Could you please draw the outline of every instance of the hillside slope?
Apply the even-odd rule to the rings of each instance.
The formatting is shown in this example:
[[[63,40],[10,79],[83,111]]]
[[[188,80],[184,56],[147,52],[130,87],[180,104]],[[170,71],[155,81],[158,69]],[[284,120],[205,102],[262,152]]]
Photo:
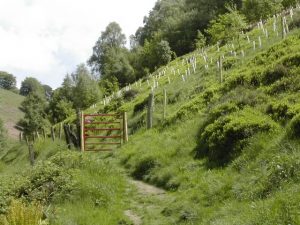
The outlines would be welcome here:
[[[15,127],[15,124],[23,117],[23,113],[21,112],[19,108],[21,103],[24,99],[24,97],[9,91],[0,88],[0,117],[4,122],[5,128],[7,129],[9,137],[16,139],[18,138],[19,132]]]
[[[11,199],[22,198],[29,202],[42,202],[46,216],[44,223],[65,225],[69,224],[100,225],[131,224],[130,217],[136,218],[134,224],[157,225],[262,225],[286,224],[300,225],[300,92],[300,29],[291,29],[286,38],[282,39],[277,30],[273,30],[274,22],[280,23],[280,19],[270,19],[267,23],[245,34],[239,42],[235,41],[219,48],[215,46],[180,57],[148,77],[139,81],[107,99],[96,107],[90,108],[85,112],[127,112],[130,133],[129,142],[113,153],[103,154],[94,154],[69,151],[63,141],[39,140],[34,146],[37,157],[36,166],[25,170],[20,174],[18,170],[28,161],[26,152],[19,153],[16,149],[8,151],[2,158],[4,164],[0,170],[0,215],[0,223],[7,220],[15,207],[9,203]],[[127,174],[136,179],[164,189],[163,195],[146,195],[133,188],[128,179]],[[155,95],[153,114],[153,129],[146,128],[148,98],[151,92]],[[164,96],[165,92],[168,100],[164,117]],[[221,79],[220,72],[220,57],[224,68]]]
[[[277,31],[271,31],[275,19],[270,19],[265,25],[246,34],[242,40],[228,44],[217,50],[217,46],[213,46],[204,51],[195,52],[180,58],[160,69],[150,77],[133,85],[129,88],[138,94],[131,99],[114,96],[109,103],[99,108],[98,112],[123,111],[128,112],[129,118],[130,141],[114,155],[133,177],[166,189],[172,194],[173,200],[162,203],[155,208],[134,208],[143,218],[144,224],[229,224],[300,224],[300,187],[299,183],[300,171],[300,113],[300,53],[300,29],[293,29],[284,41]],[[154,128],[146,131],[146,120],[148,97],[153,89],[155,97],[154,110],[153,114]],[[217,62],[220,56],[224,61],[223,82],[220,82],[220,74]],[[166,90],[168,100],[166,120],[163,116],[164,90]],[[197,60],[197,70],[193,73],[192,64],[188,62],[194,56]],[[267,36],[265,30],[269,30]]]

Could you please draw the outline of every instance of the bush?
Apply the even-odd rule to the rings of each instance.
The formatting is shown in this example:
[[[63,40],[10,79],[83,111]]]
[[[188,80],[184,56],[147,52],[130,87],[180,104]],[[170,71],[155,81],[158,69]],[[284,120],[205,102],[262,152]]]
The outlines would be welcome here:
[[[137,162],[136,163],[132,172],[132,175],[137,179],[143,179],[145,175],[149,174],[150,170],[157,166],[158,164],[157,160],[153,157],[155,156],[145,156]]]
[[[297,114],[291,121],[288,128],[288,135],[292,138],[299,138],[300,136],[300,114]]]
[[[138,92],[137,90],[127,90],[129,91],[125,91],[124,94],[124,100],[127,101],[131,101],[132,100],[137,96]]]
[[[276,130],[277,124],[271,120],[271,119],[257,111],[251,108],[245,108],[245,109],[223,117],[221,117],[213,123],[207,126],[201,134],[197,154],[199,156],[207,156],[212,166],[218,166],[223,165],[227,163],[232,159],[236,157],[247,143],[248,138],[252,137],[256,133]]]
[[[134,114],[136,114],[144,110],[146,107],[148,103],[148,97],[147,97],[142,101],[140,102],[135,105],[133,110]]]
[[[289,75],[289,71],[288,70],[284,65],[280,64],[273,69],[269,70],[263,74],[262,81],[262,82],[264,85],[268,85],[273,83],[278,80],[279,80],[284,77],[287,77]]]

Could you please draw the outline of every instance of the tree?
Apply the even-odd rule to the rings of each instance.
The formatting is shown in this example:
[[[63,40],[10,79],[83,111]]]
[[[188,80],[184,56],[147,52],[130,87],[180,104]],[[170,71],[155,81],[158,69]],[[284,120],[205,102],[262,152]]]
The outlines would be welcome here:
[[[120,26],[115,22],[112,22],[107,26],[105,31],[101,33],[101,35],[93,48],[93,53],[89,60],[88,61],[89,67],[90,65],[93,71],[93,72],[100,73],[102,76],[104,64],[106,63],[106,62],[107,56],[106,58],[107,51],[108,51],[113,48],[119,49],[120,48],[124,48],[124,47],[126,43],[126,38],[124,34],[122,34],[122,30]]]
[[[35,78],[31,77],[27,77],[21,84],[20,93],[20,95],[27,96],[32,93],[33,93],[37,94],[41,96],[45,96],[45,92],[43,87],[41,83]]]
[[[13,75],[3,71],[0,71],[0,88],[6,89],[7,90],[11,90],[16,89],[16,79]]]
[[[96,81],[92,79],[92,77],[90,73],[84,64],[79,64],[81,65],[78,65],[76,70],[72,75],[73,81],[75,85],[73,89],[73,100],[74,108],[78,110],[87,108],[94,104],[98,102],[100,98],[100,93],[99,88]]]
[[[206,45],[206,38],[201,31],[198,30],[197,33],[197,38],[195,40],[195,48],[197,49],[201,49],[205,47]]]
[[[75,114],[75,110],[73,108],[73,104],[72,100],[64,93],[67,93],[64,87],[60,87],[53,92],[51,100],[49,101],[49,105],[47,109],[47,114],[49,115],[49,119],[52,123],[56,123],[60,122],[64,120],[73,114]]]
[[[150,42],[146,41],[143,48],[142,56],[142,64],[149,69],[150,72],[152,72],[159,67],[165,65],[170,62],[173,56],[175,57],[175,54],[171,49],[168,42],[163,40],[159,41],[158,42],[159,38],[158,40],[153,40]]]
[[[220,14],[216,20],[212,20],[208,29],[207,28],[207,33],[210,35],[212,44],[213,43],[217,43],[218,42],[225,43],[233,39],[239,39],[239,36],[242,30],[246,28],[247,25],[245,21],[245,17],[236,10],[237,9],[228,8],[230,12],[221,15]]]
[[[257,21],[261,19],[265,19],[270,16],[275,14],[281,11],[282,7],[282,0],[244,0],[243,3],[242,11],[243,13],[246,17],[249,22],[253,22]]]
[[[21,109],[24,113],[24,118],[19,121],[18,125],[22,127],[25,134],[30,135],[31,135],[35,132],[40,130],[48,125],[47,117],[45,112],[46,106],[46,101],[40,94],[33,92],[27,95],[25,99],[21,104]]]
[[[48,85],[42,85],[42,86],[44,90],[45,96],[48,101],[51,99],[53,93],[53,89]]]

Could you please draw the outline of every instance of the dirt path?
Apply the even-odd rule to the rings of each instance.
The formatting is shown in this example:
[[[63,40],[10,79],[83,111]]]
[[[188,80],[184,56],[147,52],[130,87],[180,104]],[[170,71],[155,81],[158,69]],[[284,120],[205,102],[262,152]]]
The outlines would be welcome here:
[[[131,208],[125,211],[124,213],[134,225],[142,225],[143,223],[143,219],[145,215],[150,210],[158,206],[155,205],[160,203],[159,202],[165,197],[166,192],[162,189],[156,187],[145,183],[141,181],[131,180],[129,180],[129,182],[135,190],[130,190],[132,195],[136,196],[132,198],[130,205]]]

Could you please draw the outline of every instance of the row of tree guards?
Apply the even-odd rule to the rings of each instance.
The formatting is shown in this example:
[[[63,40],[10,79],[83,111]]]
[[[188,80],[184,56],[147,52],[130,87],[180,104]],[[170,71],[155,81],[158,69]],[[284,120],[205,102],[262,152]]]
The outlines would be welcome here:
[[[183,69],[179,67],[180,65],[176,63],[177,68],[174,66],[171,67],[167,66],[156,75],[152,74],[150,75],[151,79],[148,79],[145,83],[149,87],[153,90],[158,87],[159,83],[159,79],[164,76],[167,76],[168,81],[169,85],[172,81],[171,77],[172,75],[177,76],[175,75],[181,76],[184,83],[187,79],[187,76],[191,74],[192,72],[196,73],[197,68],[199,68],[199,61],[203,58],[203,65],[206,71],[210,68],[216,68],[212,65],[216,63],[218,74],[218,79],[220,83],[224,82],[224,71],[227,69],[224,67],[225,61],[225,56],[233,56],[236,58],[242,57],[242,60],[247,55],[247,51],[255,51],[263,46],[263,38],[269,39],[271,35],[276,35],[278,38],[281,35],[284,40],[289,32],[288,19],[288,15],[290,16],[290,20],[293,22],[294,10],[299,10],[300,6],[298,4],[296,8],[292,8],[279,14],[274,15],[272,19],[273,19],[273,28],[272,30],[264,25],[267,21],[261,21],[256,24],[251,26],[251,28],[258,27],[258,29],[262,31],[262,33],[257,39],[253,39],[247,34],[241,32],[243,39],[247,40],[248,46],[247,48],[238,50],[233,44],[225,44],[226,52],[217,58],[213,58],[208,56],[207,50],[211,48],[216,48],[217,52],[221,52],[221,48],[219,44],[222,41],[219,41],[216,45],[201,49],[201,52],[197,52],[191,57],[186,58],[182,60],[182,66],[186,65],[188,67]],[[120,97],[122,93],[131,89],[135,85],[136,89],[139,85],[140,89],[143,85],[142,80],[140,80],[132,84],[130,84],[117,92],[112,94],[111,96],[108,96],[103,99],[102,104],[105,105],[109,104],[111,100],[115,97]],[[153,78],[153,85],[150,83]],[[200,67],[202,66],[200,63]]]

